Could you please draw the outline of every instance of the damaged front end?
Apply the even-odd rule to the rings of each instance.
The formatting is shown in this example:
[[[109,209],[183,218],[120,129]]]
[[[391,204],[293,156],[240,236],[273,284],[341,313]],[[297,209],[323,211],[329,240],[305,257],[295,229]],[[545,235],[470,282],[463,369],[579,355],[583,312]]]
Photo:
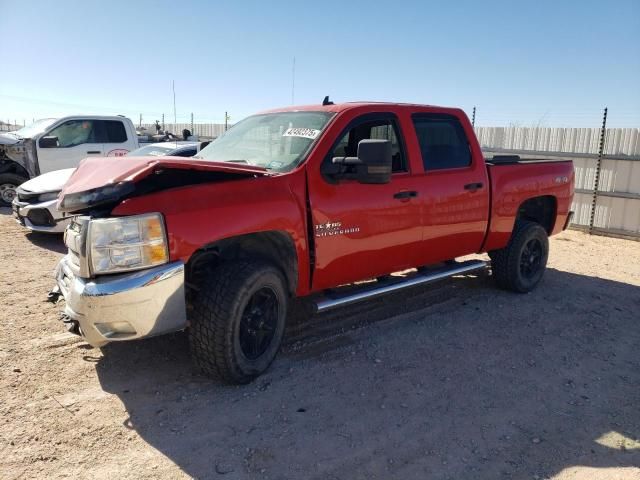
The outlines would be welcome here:
[[[37,158],[37,152],[35,140],[30,138],[20,138],[14,137],[9,134],[2,134],[0,137],[0,172],[7,171],[12,171],[19,173],[23,170],[29,178],[37,176],[40,174]]]
[[[57,207],[61,212],[78,214],[97,210],[109,211],[123,200],[164,190],[198,184],[227,181],[237,179],[270,175],[266,169],[259,167],[241,166],[227,163],[168,158],[151,160],[147,157],[129,158],[126,162],[121,159],[102,158],[98,159],[90,158],[85,159],[71,177],[60,194]]]

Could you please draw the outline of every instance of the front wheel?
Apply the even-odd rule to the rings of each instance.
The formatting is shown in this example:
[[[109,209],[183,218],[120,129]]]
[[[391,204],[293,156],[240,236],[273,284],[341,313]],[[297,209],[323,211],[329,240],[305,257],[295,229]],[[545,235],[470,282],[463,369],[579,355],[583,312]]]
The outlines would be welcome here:
[[[279,349],[284,332],[288,299],[284,278],[278,269],[268,263],[242,261],[223,264],[205,276],[200,283],[198,293],[193,297],[189,334],[192,356],[197,366],[207,374],[226,382],[240,384],[248,383],[267,369],[274,359]]]
[[[0,176],[0,206],[11,206],[11,204],[16,195],[16,188],[21,184],[27,181],[27,179],[17,174],[11,173],[2,173]]]
[[[544,274],[548,258],[549,248],[547,233],[543,227],[535,222],[519,220],[516,224],[511,240],[505,248],[489,252],[492,263],[492,274],[499,287],[521,293],[526,293],[534,289],[541,280]]]

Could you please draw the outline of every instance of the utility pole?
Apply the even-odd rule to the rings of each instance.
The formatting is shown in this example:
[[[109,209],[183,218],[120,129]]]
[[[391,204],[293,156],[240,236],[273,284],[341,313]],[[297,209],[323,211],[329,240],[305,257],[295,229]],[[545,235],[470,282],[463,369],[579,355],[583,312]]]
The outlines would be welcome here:
[[[606,106],[603,113],[603,120],[600,135],[599,150],[596,165],[594,185],[593,191],[592,204],[589,227],[589,234],[592,234],[594,229],[595,216],[599,186],[601,167],[606,138],[606,124],[608,109]]]
[[[139,128],[141,127],[142,123],[142,113],[140,113],[139,118]]]
[[[166,114],[162,113],[162,129],[164,132],[165,128],[165,115]]]
[[[225,111],[225,131],[229,130],[228,129],[228,121],[231,117],[227,114],[229,113]]]
[[[473,107],[472,118],[472,127],[475,127],[475,122],[476,110],[476,106]]]
[[[190,129],[192,136],[194,133],[194,115],[195,114],[191,113],[191,121],[190,125],[191,129]]]

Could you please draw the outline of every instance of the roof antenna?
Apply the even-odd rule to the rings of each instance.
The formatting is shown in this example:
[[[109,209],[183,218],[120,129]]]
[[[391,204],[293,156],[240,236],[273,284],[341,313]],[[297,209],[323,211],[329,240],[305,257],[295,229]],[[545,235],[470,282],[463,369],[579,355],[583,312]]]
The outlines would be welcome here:
[[[329,100],[329,96],[328,95],[324,97],[322,104],[324,106],[330,105],[334,105],[334,102],[333,102]]]

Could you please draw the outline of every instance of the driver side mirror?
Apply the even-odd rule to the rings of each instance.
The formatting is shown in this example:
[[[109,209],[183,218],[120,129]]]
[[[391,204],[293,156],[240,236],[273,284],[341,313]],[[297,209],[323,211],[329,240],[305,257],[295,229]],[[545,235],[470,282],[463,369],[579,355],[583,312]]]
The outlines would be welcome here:
[[[39,141],[39,147],[42,148],[54,148],[58,147],[58,137],[56,136],[44,136],[46,137],[42,137]]]
[[[390,182],[392,170],[392,157],[391,142],[388,140],[376,139],[365,139],[358,142],[357,157],[333,157],[332,164],[336,167],[338,167],[342,174],[335,172],[340,176],[347,178],[354,178],[359,182],[365,184],[384,184]]]

